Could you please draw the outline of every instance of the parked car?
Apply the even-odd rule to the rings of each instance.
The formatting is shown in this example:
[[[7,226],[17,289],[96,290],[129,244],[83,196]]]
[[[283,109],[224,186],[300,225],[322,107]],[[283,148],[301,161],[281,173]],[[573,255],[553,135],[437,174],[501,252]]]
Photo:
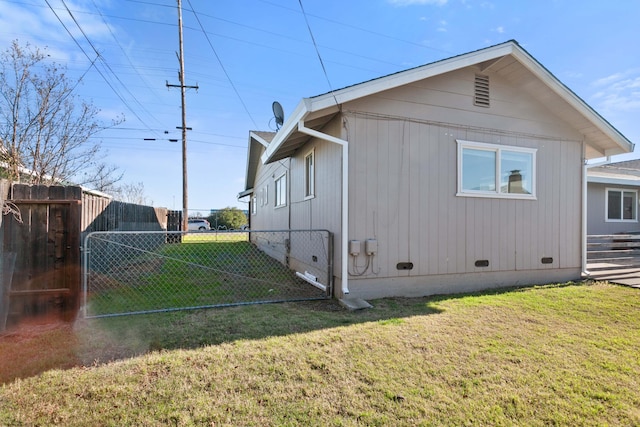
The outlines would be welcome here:
[[[210,223],[205,219],[189,219],[188,222],[188,230],[190,231],[197,230],[201,231],[206,230],[210,230]]]

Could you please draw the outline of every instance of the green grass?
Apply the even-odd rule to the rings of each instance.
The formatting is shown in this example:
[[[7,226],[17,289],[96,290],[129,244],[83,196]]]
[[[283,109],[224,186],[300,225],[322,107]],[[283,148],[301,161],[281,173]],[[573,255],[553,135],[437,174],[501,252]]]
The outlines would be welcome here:
[[[294,273],[280,263],[266,255],[245,239],[246,235],[239,233],[195,233],[186,235],[182,243],[162,246],[153,254],[145,253],[138,257],[133,257],[126,263],[117,265],[112,276],[108,273],[93,277],[91,281],[102,281],[91,285],[89,289],[105,289],[98,292],[90,292],[88,313],[92,316],[169,309],[229,304],[251,301],[267,301],[306,296],[320,298],[322,293],[296,279]]]
[[[309,425],[314,426],[517,425],[640,425],[640,293],[635,289],[600,283],[547,286],[470,295],[407,299],[387,299],[372,301],[374,308],[357,312],[346,312],[333,301],[236,307],[213,310],[85,321],[74,328],[74,355],[85,366],[47,371],[33,377],[11,380],[0,388],[0,425]],[[0,340],[0,359],[7,354],[7,344]]]
[[[241,232],[235,231],[231,232],[225,231],[216,232],[212,231],[206,232],[193,232],[187,233],[182,236],[182,243],[196,243],[219,242],[235,242],[248,241],[249,232]]]

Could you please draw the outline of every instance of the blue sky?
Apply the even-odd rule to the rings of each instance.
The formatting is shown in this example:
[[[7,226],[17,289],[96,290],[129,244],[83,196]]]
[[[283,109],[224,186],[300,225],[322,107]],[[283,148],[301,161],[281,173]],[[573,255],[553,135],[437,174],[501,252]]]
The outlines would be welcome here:
[[[235,198],[244,186],[247,141],[249,130],[275,130],[271,105],[277,99],[288,114],[301,99],[427,63],[514,39],[629,139],[640,146],[640,17],[640,0],[601,1],[431,0],[213,0],[183,0],[184,48],[186,84],[200,87],[187,93],[188,149],[189,208],[192,213],[228,206],[247,207]],[[122,114],[126,122],[97,136],[107,153],[106,161],[118,166],[125,173],[123,183],[143,183],[146,197],[153,205],[182,209],[181,145],[167,140],[181,138],[180,90],[167,88],[165,83],[178,84],[178,50],[177,1],[169,0],[0,0],[0,47],[5,50],[13,39],[47,49],[53,59],[67,66],[70,77],[85,76],[78,92],[101,109],[101,119],[107,122]],[[324,72],[310,34],[324,63]],[[640,157],[638,152],[617,159]]]

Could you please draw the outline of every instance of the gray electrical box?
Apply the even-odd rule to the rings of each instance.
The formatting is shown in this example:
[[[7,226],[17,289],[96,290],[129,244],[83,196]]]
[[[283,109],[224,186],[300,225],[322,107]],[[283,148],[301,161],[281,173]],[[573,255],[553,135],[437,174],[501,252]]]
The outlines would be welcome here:
[[[365,242],[365,249],[366,255],[374,255],[377,253],[378,249],[378,244],[376,239],[367,239]]]
[[[361,250],[361,242],[358,240],[351,240],[349,243],[349,253],[353,256],[357,256],[360,254]]]

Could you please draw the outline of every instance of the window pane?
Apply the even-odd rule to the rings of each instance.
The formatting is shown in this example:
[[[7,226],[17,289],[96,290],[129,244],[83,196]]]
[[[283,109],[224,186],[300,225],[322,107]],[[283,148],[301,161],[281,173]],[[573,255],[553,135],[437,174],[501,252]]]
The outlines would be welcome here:
[[[286,175],[284,175],[275,181],[275,193],[276,191],[275,200],[275,206],[281,206],[286,204]]]
[[[496,179],[495,175],[496,167],[496,152],[492,151],[463,148],[462,159],[462,190],[483,191],[496,191]]]
[[[314,196],[314,159],[313,153],[310,153],[305,159],[305,196]]]
[[[619,220],[622,218],[621,211],[621,191],[608,191],[607,195],[608,199],[608,219],[613,220]]]
[[[501,150],[501,173],[500,190],[502,193],[533,194],[533,184],[532,180],[533,174],[533,155],[529,153]]]
[[[636,220],[636,192],[623,192],[623,219],[628,220]]]

